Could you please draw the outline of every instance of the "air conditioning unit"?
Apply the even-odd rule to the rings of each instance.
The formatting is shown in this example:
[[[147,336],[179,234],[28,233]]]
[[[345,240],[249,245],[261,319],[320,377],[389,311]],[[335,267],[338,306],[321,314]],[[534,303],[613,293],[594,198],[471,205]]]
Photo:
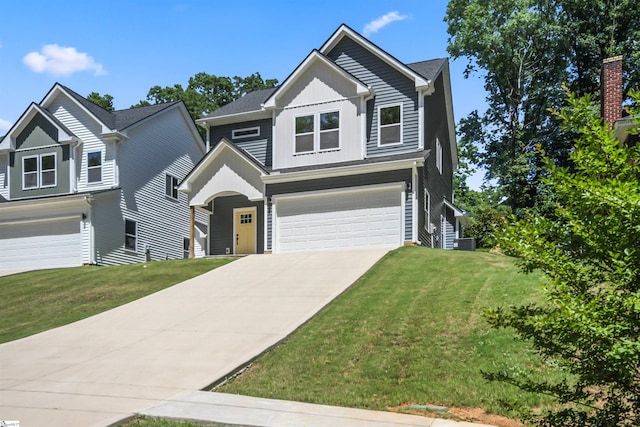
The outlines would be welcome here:
[[[475,238],[457,238],[459,239],[454,239],[454,250],[473,251],[477,250],[476,249],[476,245]]]

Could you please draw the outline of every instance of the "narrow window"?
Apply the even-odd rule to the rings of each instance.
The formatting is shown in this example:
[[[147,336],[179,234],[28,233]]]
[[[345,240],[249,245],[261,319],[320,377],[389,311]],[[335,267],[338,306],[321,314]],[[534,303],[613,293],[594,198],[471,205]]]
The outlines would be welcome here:
[[[394,105],[396,106],[380,107],[379,112],[379,145],[383,145],[398,144],[402,142],[401,136],[402,112],[401,105]]]
[[[38,188],[38,156],[34,156],[30,157],[23,157],[23,189]]]
[[[125,219],[125,250],[137,251],[137,223],[131,220]]]
[[[430,195],[426,188],[424,190],[424,208],[423,206],[425,216],[424,225],[424,226],[428,233],[432,233],[431,221],[430,208]]]
[[[438,138],[437,137],[435,142],[436,146],[436,167],[438,170],[441,175],[442,173],[442,164],[443,158],[442,147],[440,142]]]
[[[251,128],[234,129],[232,132],[232,139],[239,139],[244,138],[255,137],[260,136],[260,127],[249,127]]]
[[[88,176],[87,181],[90,183],[98,183],[102,181],[102,154],[99,150],[98,152],[91,152],[87,154],[87,168]]]
[[[177,200],[178,198],[178,179],[170,174],[166,174],[165,189],[165,193],[167,196]]]
[[[187,259],[189,258],[190,250],[190,239],[188,238],[183,238],[183,258]]]
[[[339,134],[340,120],[339,111],[334,112],[320,113],[320,135],[319,137],[320,141],[319,146],[320,150],[337,149],[340,145]]]
[[[306,116],[300,116],[295,118],[295,153],[299,153],[314,152],[314,115],[308,115]]]

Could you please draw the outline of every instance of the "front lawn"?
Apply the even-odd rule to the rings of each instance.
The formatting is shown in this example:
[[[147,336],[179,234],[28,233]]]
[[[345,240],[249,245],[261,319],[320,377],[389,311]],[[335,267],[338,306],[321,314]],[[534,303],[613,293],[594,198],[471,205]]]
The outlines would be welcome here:
[[[351,288],[279,346],[259,359],[243,374],[215,391],[357,408],[407,411],[408,404],[433,405],[462,408],[476,408],[513,417],[517,414],[502,403],[506,402],[517,407],[534,408],[549,402],[546,398],[521,392],[512,386],[484,381],[480,371],[507,369],[521,373],[521,365],[541,375],[551,376],[550,368],[541,363],[527,345],[514,342],[511,332],[491,330],[481,316],[484,308],[536,300],[540,276],[520,274],[511,259],[501,255],[407,247],[391,252]]]
[[[0,278],[0,343],[17,339],[73,322],[122,305],[191,278],[228,263],[232,259],[196,259],[184,260],[157,261],[119,266],[99,267],[93,266],[33,271]]]

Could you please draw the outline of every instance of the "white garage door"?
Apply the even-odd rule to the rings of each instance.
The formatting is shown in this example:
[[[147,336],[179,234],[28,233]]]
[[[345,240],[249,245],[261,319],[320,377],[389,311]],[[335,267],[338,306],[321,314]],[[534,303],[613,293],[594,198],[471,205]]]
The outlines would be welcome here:
[[[0,226],[0,233],[2,237],[2,248],[0,252],[0,268],[5,269],[38,268],[47,268],[77,266],[82,265],[82,250],[79,219],[70,220],[7,225]]]
[[[300,197],[287,197],[276,201],[277,224],[275,252],[285,252],[375,246],[398,246],[402,244],[402,220],[401,189],[398,186],[381,190],[355,191]]]

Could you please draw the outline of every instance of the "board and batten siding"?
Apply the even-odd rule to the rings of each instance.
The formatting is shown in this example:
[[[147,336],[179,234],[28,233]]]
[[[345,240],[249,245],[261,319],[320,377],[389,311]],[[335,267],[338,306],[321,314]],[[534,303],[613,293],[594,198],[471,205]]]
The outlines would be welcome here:
[[[348,37],[344,37],[327,55],[341,67],[372,88],[376,94],[373,101],[367,103],[367,157],[408,152],[417,150],[419,144],[418,113],[418,96],[413,81],[360,45]],[[378,108],[381,106],[402,103],[402,134],[402,144],[378,147]]]
[[[360,98],[357,94],[356,85],[325,64],[317,61],[301,74],[281,96],[278,100],[275,121],[275,133],[274,160],[273,169],[282,169],[319,164],[334,163],[362,159],[362,149]],[[340,111],[340,148],[323,151],[316,150],[311,153],[295,154],[295,117],[334,111]]]
[[[209,137],[211,148],[215,147],[222,138],[227,139],[246,151],[250,154],[265,166],[272,167],[272,119],[268,119],[256,120],[244,122],[211,127]],[[260,131],[259,135],[254,137],[240,138],[233,139],[233,130],[248,128],[254,127],[259,127]]]
[[[156,117],[136,126],[127,132],[128,139],[118,146],[118,158],[120,173],[120,185],[122,189],[118,209],[111,208],[94,213],[99,217],[103,215],[108,216],[96,221],[96,228],[108,224],[109,231],[115,235],[109,242],[118,241],[117,247],[100,239],[96,239],[96,251],[101,254],[99,262],[105,264],[119,264],[146,260],[145,251],[148,247],[151,260],[174,259],[183,258],[183,238],[189,236],[189,217],[188,198],[186,194],[178,191],[178,201],[165,195],[165,174],[169,173],[181,181],[199,160],[203,154],[178,109],[174,108]],[[124,230],[125,218],[137,222],[137,250],[133,252],[124,249]],[[102,236],[106,231],[96,229],[96,235]]]
[[[234,229],[234,208],[241,208],[256,207],[256,221],[257,237],[256,253],[264,253],[264,205],[263,201],[251,202],[245,196],[235,195],[236,196],[217,197],[213,203],[213,214],[211,215],[210,242],[210,254],[215,255],[222,255],[227,254],[227,248],[230,254],[234,254],[234,237],[233,233]]]
[[[78,177],[77,192],[92,191],[113,187],[116,183],[115,174],[115,152],[116,148],[115,144],[105,142],[101,139],[102,127],[98,122],[76,103],[65,95],[59,94],[47,109],[76,136],[83,142],[75,151],[76,176]],[[102,155],[102,183],[87,183],[87,153],[100,151]]]

